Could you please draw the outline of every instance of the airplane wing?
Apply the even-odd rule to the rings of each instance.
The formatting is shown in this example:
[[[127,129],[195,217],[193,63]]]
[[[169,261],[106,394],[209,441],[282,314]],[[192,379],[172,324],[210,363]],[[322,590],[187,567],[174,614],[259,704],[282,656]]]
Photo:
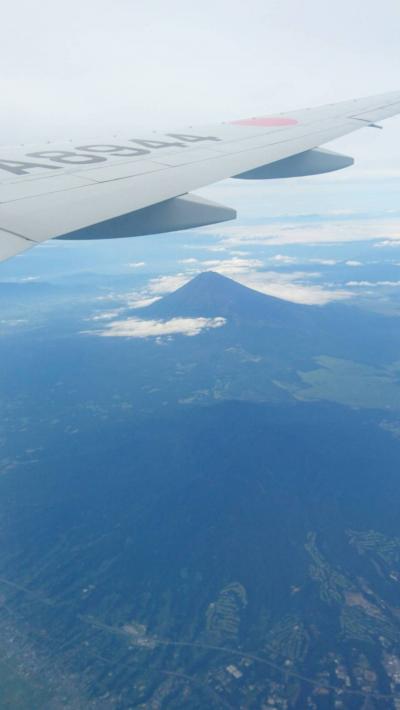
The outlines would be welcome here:
[[[113,238],[153,234],[202,226],[236,218],[233,209],[190,195],[192,191],[227,178],[266,179],[316,174],[344,168],[354,163],[352,158],[321,149],[321,145],[364,127],[376,126],[376,122],[400,113],[400,92],[387,94],[282,114],[256,117],[213,125],[187,128],[164,134],[151,132],[143,136],[119,136],[82,143],[76,142],[0,148],[0,262],[50,238],[85,239]]]

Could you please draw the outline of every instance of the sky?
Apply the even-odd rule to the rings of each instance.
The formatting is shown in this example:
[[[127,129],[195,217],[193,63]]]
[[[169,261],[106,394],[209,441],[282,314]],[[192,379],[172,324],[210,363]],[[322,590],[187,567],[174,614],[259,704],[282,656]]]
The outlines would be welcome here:
[[[67,137],[77,133],[97,135],[104,131],[143,126],[158,128],[216,121],[261,113],[288,110],[371,94],[400,89],[400,3],[396,0],[337,0],[333,3],[309,0],[204,0],[200,3],[188,3],[182,0],[112,0],[44,0],[39,4],[26,0],[13,0],[2,14],[2,39],[0,50],[2,113],[2,144]],[[372,135],[367,139],[371,150],[382,149],[382,137]]]
[[[2,14],[2,39],[0,46],[2,121],[0,141],[3,145],[70,138],[89,138],[147,128],[163,130],[294,109],[400,89],[400,4],[398,0],[336,0],[330,3],[313,0],[204,0],[200,4],[177,0],[112,0],[44,0],[39,4],[26,0],[14,0]],[[356,167],[330,175],[285,181],[226,181],[200,191],[204,196],[238,209],[239,221],[186,236],[179,244],[168,237],[168,247],[160,247],[160,237],[131,240],[124,247],[90,244],[90,251],[83,245],[54,245],[54,260],[43,260],[59,270],[57,253],[63,251],[65,270],[73,272],[73,254],[86,265],[97,261],[97,268],[125,269],[128,263],[140,263],[145,271],[152,262],[151,278],[166,276],[170,289],[200,268],[211,268],[243,280],[274,294],[320,303],[333,298],[348,298],[350,277],[340,285],[326,285],[305,282],[302,265],[305,245],[325,245],[325,251],[309,254],[306,260],[311,269],[313,257],[342,264],[359,259],[360,242],[376,238],[377,245],[388,241],[389,249],[379,251],[399,260],[390,245],[400,243],[399,187],[400,183],[400,116],[385,122],[383,131],[365,129],[332,143],[329,148],[354,156]],[[0,266],[0,278],[17,273],[23,278],[37,278],[47,245]],[[151,285],[138,298],[144,300],[154,296]],[[199,248],[196,254],[187,248],[194,237]],[[343,244],[355,240],[354,251],[345,252]],[[331,254],[330,244],[336,244],[340,253]],[[198,260],[190,265],[184,257]],[[285,269],[283,275],[271,267]]]

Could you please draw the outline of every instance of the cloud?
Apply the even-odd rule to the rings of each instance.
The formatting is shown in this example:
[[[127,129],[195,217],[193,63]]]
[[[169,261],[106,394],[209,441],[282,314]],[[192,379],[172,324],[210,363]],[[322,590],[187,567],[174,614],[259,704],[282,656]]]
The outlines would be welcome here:
[[[230,277],[234,277],[238,275],[247,273],[250,271],[263,266],[263,262],[258,259],[248,259],[237,256],[233,256],[231,259],[211,260],[207,260],[200,262],[200,266],[204,269],[205,266],[207,270],[214,270],[223,275]]]
[[[119,293],[113,292],[106,295],[97,297],[97,301],[117,302],[124,305],[115,313],[118,313],[125,309],[135,309],[144,308],[159,300],[165,295],[177,289],[185,284],[193,277],[193,273],[179,273],[174,275],[166,275],[150,279],[146,286],[139,290]],[[101,318],[95,315],[96,319],[106,319],[105,316]]]
[[[146,262],[142,261],[138,261],[136,262],[131,262],[127,265],[131,268],[140,268],[145,266],[146,264]]]
[[[106,320],[110,320],[116,317],[121,311],[121,309],[116,309],[114,310],[106,311],[99,313],[97,313],[87,320],[96,321]]]
[[[229,248],[240,245],[251,245],[274,246],[293,244],[305,244],[338,243],[356,241],[368,241],[380,239],[384,240],[381,244],[386,246],[394,240],[398,242],[398,238],[400,234],[400,220],[391,221],[383,219],[368,219],[324,223],[319,221],[303,223],[293,222],[251,225],[227,225],[214,228],[214,233],[221,241],[224,246]]]
[[[308,263],[316,264],[320,265],[329,266],[333,266],[338,264],[338,261],[334,259],[313,258],[308,260]]]
[[[345,300],[351,298],[354,294],[347,289],[327,288],[320,285],[306,283],[302,280],[319,275],[305,272],[294,272],[290,273],[272,272],[256,272],[243,277],[239,276],[236,280],[246,286],[262,293],[293,302],[308,305],[325,305],[330,302],[340,300]]]
[[[146,307],[152,304],[161,299],[161,296],[157,296],[153,297],[149,297],[147,298],[145,297],[143,298],[139,297],[135,299],[131,300],[128,301],[127,305],[131,308],[137,309]]]
[[[373,245],[376,247],[400,247],[400,240],[393,239],[388,239]]]
[[[116,294],[109,294],[108,296],[99,298],[96,300],[116,300],[124,302],[126,308],[135,308],[133,309],[143,308],[150,305],[158,300],[163,296],[179,288],[189,281],[193,274],[189,274],[177,273],[179,274],[162,276],[150,279],[146,286],[138,291]]]
[[[24,277],[15,277],[2,279],[1,278],[0,283],[19,284],[33,283],[41,281],[41,277],[39,276],[26,276]]]
[[[28,324],[29,323],[28,319],[2,319],[0,322],[1,325],[6,325],[12,327],[16,327]]]
[[[351,281],[347,282],[346,286],[353,288],[354,287],[392,287],[396,288],[400,287],[400,281],[392,281],[386,280],[373,282],[365,280],[360,281]]]
[[[309,286],[293,283],[282,284],[278,283],[270,283],[262,289],[258,287],[257,290],[262,290],[265,294],[296,303],[307,305],[318,305],[322,306],[334,301],[350,299],[354,294],[348,290],[340,289],[327,289],[317,285]]]
[[[183,244],[183,248],[187,249],[196,250],[208,251],[212,253],[222,253],[228,251],[224,246],[218,245],[209,244],[209,245],[194,243]],[[202,229],[203,234],[207,233],[207,229]],[[214,230],[211,230],[214,237],[215,235]]]
[[[334,259],[320,258],[304,258],[279,254],[271,257],[268,257],[268,261],[272,261],[278,264],[288,265],[292,265],[301,263],[305,263],[316,264],[326,266],[333,266],[339,264],[338,260]]]
[[[185,272],[192,274],[204,270],[215,270],[222,274],[233,277],[237,274],[244,273],[263,266],[264,262],[257,258],[248,258],[251,252],[237,251],[233,251],[226,257],[219,257],[211,259],[186,259],[179,262],[179,263],[191,268]]]
[[[347,260],[345,263],[345,265],[353,267],[357,267],[362,266],[362,262],[355,260]]]
[[[141,339],[150,338],[170,337],[176,335],[182,335],[192,337],[198,335],[203,331],[222,327],[226,324],[226,320],[222,317],[208,318],[198,317],[200,318],[174,318],[168,321],[154,320],[147,320],[135,318],[129,318],[125,320],[117,321],[107,324],[104,330],[92,332],[92,334],[104,337],[114,337],[137,338]]]
[[[169,275],[157,277],[150,280],[146,288],[147,293],[153,295],[161,295],[166,294],[178,289],[189,281],[191,277],[189,274],[179,273],[175,275]]]
[[[269,261],[273,261],[277,263],[280,263],[285,265],[294,264],[298,263],[298,258],[296,257],[286,255],[278,254],[268,258]]]

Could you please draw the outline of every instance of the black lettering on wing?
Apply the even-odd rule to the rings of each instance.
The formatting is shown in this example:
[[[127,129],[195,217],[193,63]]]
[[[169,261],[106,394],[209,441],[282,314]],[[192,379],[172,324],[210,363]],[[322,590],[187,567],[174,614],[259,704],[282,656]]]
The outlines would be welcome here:
[[[89,145],[77,146],[77,150],[87,151],[91,153],[104,153],[108,154],[112,156],[123,157],[134,157],[147,154],[151,152],[142,148],[135,148],[131,146],[124,146],[108,144],[95,144]]]
[[[130,142],[132,142],[153,150],[154,149],[158,149],[168,147],[186,147],[185,143],[174,141],[165,141],[149,139],[130,139]]]
[[[0,169],[16,175],[29,175],[32,169],[59,169],[59,166],[45,164],[32,162],[20,161],[12,160],[8,160],[0,159]]]
[[[201,136],[189,134],[169,133],[168,136],[179,139],[179,140],[184,141],[188,143],[192,143],[204,141],[219,141],[223,140],[214,136]]]
[[[107,159],[101,156],[95,155],[86,155],[82,153],[77,153],[70,151],[65,151],[49,150],[47,151],[43,151],[28,153],[28,157],[41,158],[47,159],[53,162],[57,162],[66,165],[87,165],[106,161]]]

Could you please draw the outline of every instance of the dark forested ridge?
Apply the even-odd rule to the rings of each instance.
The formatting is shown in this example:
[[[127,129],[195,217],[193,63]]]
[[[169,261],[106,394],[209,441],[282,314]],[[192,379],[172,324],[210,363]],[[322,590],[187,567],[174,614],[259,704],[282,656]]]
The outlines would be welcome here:
[[[16,679],[0,667],[7,699],[19,692],[20,708],[50,708],[299,708],[393,708],[400,691],[400,531],[398,517],[400,447],[395,360],[385,356],[397,348],[391,319],[360,314],[357,333],[346,330],[354,309],[331,309],[298,307],[252,292],[219,276],[205,276],[145,310],[150,318],[197,317],[192,305],[199,299],[204,317],[224,316],[227,325],[189,338],[181,336],[163,341],[97,337],[85,331],[98,328],[71,315],[67,333],[56,325],[30,334],[30,350],[20,350],[28,336],[18,332],[3,343],[4,367],[0,379],[2,400],[0,503],[0,606],[1,650],[15,667]],[[385,347],[372,365],[358,344],[370,336],[374,319],[387,334]],[[259,308],[255,321],[246,317],[246,308]],[[317,326],[325,316],[331,327]],[[287,347],[291,337],[298,350]],[[323,341],[327,349],[313,349]]]

